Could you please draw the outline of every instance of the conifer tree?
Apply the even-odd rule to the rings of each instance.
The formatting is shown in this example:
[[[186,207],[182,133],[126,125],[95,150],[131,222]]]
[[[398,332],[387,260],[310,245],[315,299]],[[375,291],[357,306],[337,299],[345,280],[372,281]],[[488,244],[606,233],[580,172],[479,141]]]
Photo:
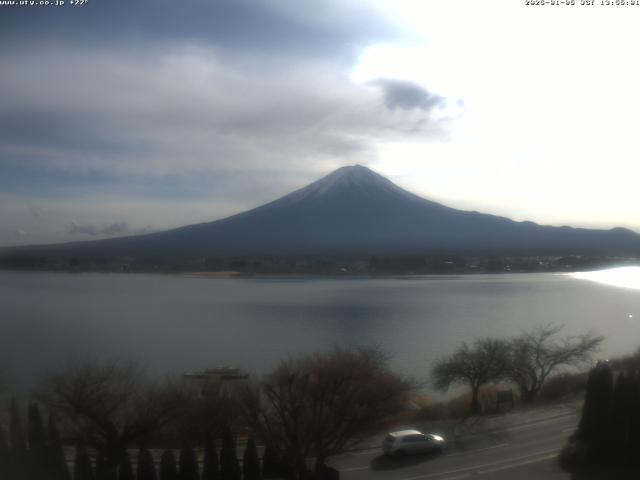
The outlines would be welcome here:
[[[96,480],[117,480],[117,468],[110,467],[103,454],[101,452],[96,459],[96,463],[95,472]]]
[[[153,458],[149,450],[145,448],[141,448],[138,455],[137,476],[137,480],[157,480],[157,476],[156,472]]]
[[[626,454],[627,462],[632,465],[640,466],[640,455],[637,453],[640,452],[640,370],[632,375],[627,383],[628,389],[627,393],[629,405],[629,429],[628,440],[626,450]]]
[[[51,480],[70,480],[70,475],[65,456],[63,447],[57,427],[57,424],[54,415],[50,413],[48,421],[48,463],[50,466],[50,476]]]
[[[293,468],[291,459],[287,458],[286,454],[280,457],[278,470],[279,471],[278,478],[287,479],[291,480],[296,478],[296,473]],[[303,474],[306,475],[308,474],[308,471]]]
[[[260,463],[255,442],[251,436],[247,442],[244,453],[243,460],[243,480],[261,480]]]
[[[11,402],[10,415],[10,450],[11,456],[10,460],[11,466],[11,473],[17,480],[28,477],[27,466],[28,468],[28,454],[25,434],[23,428],[17,401],[14,397]]]
[[[76,448],[76,451],[74,465],[74,480],[95,480],[95,478],[92,466],[90,457],[86,450],[82,446],[78,445]]]
[[[607,362],[601,362],[591,370],[588,379],[584,405],[577,436],[586,443],[588,459],[595,462],[600,462],[606,459],[609,452],[608,448],[611,413],[613,394],[613,374]]]
[[[231,431],[228,425],[226,425],[223,430],[222,446],[220,456],[220,475],[222,480],[240,480],[241,472],[239,463],[237,457],[234,439]]]
[[[166,449],[163,453],[161,457],[160,469],[159,474],[159,480],[179,480],[175,457],[171,449]]]
[[[180,480],[199,480],[199,471],[197,457],[192,447],[185,443],[180,453],[179,464],[179,476]]]
[[[603,364],[599,369],[597,388],[596,392],[597,396],[597,428],[595,437],[590,441],[589,455],[592,460],[599,462],[606,461],[610,455],[610,440],[609,436],[613,394],[613,373],[608,364]]]
[[[279,466],[279,460],[277,455],[274,449],[270,445],[266,445],[262,460],[262,473],[264,478],[271,478],[278,477],[280,473]]]
[[[28,407],[27,425],[27,429],[29,449],[32,454],[35,450],[43,450],[40,453],[44,454],[46,439],[44,425],[38,404],[34,403],[30,403]]]
[[[45,478],[49,469],[46,440],[44,425],[40,410],[36,403],[30,403],[27,412],[27,432],[29,455],[28,454],[29,469],[31,476],[35,479]]]
[[[26,441],[24,431],[22,425],[18,404],[15,398],[11,399],[10,422],[10,437],[11,449],[14,455],[24,455],[27,451]]]
[[[5,434],[4,430],[0,423],[0,478],[9,478],[10,472],[9,473],[10,459],[10,451]]]
[[[596,378],[597,374],[595,368],[592,368],[589,372],[587,379],[585,391],[585,399],[583,405],[577,433],[578,437],[586,443],[594,436],[596,428]]]
[[[108,476],[106,473],[106,469],[104,457],[100,454],[97,454],[95,462],[95,476],[96,480],[107,480]]]
[[[212,435],[208,434],[205,439],[205,444],[203,465],[202,480],[219,480],[220,476],[219,471],[219,462],[215,442]]]
[[[610,440],[607,445],[607,450],[606,454],[608,460],[618,463],[624,458],[625,451],[628,444],[630,412],[628,406],[628,390],[625,375],[626,374],[622,373],[618,375],[613,392],[608,433]]]
[[[126,450],[125,451],[122,456],[118,469],[118,480],[135,480],[135,478],[131,464],[130,456]]]

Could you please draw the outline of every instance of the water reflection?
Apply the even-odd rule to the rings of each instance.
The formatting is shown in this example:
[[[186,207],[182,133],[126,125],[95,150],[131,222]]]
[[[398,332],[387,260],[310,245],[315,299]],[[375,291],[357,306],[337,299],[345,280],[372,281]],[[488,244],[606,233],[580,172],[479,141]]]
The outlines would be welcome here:
[[[595,282],[585,282],[566,275],[540,274],[482,275],[443,277],[336,279],[315,278],[295,279],[204,279],[170,275],[66,274],[19,272],[0,272],[0,367],[7,366],[16,380],[26,385],[43,372],[54,370],[69,358],[138,358],[151,374],[174,373],[223,365],[237,366],[256,375],[267,373],[281,360],[292,355],[324,350],[334,345],[375,345],[392,355],[391,368],[420,380],[426,380],[432,361],[451,352],[461,342],[488,336],[508,337],[551,322],[565,326],[564,334],[575,335],[591,330],[608,337],[601,354],[609,357],[637,350],[640,333],[640,296],[636,290],[607,287]]]
[[[617,287],[640,290],[640,266],[630,266],[626,267],[620,267],[597,271],[587,272],[579,272],[571,274],[574,278],[593,281],[599,283]]]

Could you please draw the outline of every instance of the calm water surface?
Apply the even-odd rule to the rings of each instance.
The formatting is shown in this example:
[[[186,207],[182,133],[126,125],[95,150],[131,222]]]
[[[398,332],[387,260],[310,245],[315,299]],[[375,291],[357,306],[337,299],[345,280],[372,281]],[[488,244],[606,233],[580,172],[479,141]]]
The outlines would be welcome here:
[[[0,272],[0,365],[7,365],[21,384],[32,382],[40,372],[51,370],[73,357],[112,358],[118,356],[137,357],[151,372],[170,373],[231,364],[255,373],[266,372],[287,355],[324,349],[334,344],[378,345],[393,354],[392,367],[418,378],[425,378],[431,361],[455,348],[461,342],[484,336],[510,336],[536,325],[552,322],[564,325],[568,335],[593,330],[607,337],[602,356],[634,351],[640,344],[640,290],[621,288],[564,275],[548,274],[475,275],[440,277],[329,279],[321,278],[251,279],[199,278],[187,276]]]

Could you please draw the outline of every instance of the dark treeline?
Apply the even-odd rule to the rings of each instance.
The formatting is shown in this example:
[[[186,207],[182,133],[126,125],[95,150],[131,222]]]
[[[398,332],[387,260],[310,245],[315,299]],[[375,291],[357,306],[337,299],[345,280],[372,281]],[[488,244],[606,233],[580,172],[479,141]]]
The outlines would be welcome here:
[[[584,271],[639,262],[637,257],[628,257],[589,255],[538,255],[524,256],[495,254],[479,256],[468,256],[434,252],[421,254],[369,255],[352,255],[239,257],[177,259],[154,257],[103,258],[99,257],[66,256],[50,257],[27,254],[0,255],[0,269],[38,271],[82,271],[117,272],[235,272],[246,275],[300,274],[323,275],[389,275],[422,274],[489,273]]]
[[[46,426],[38,404],[32,403],[27,407],[26,428],[17,400],[12,400],[10,406],[9,429],[7,433],[0,424],[0,478],[20,480],[69,480],[70,476],[65,459],[63,447],[57,427],[57,422],[54,416],[50,413]]]
[[[202,461],[200,461],[193,445],[185,441],[177,457],[172,449],[165,449],[156,463],[149,448],[140,447],[134,456],[125,448],[115,469],[109,467],[104,455],[82,443],[76,443],[74,458],[65,459],[64,448],[58,429],[58,420],[50,414],[46,426],[39,405],[33,402],[28,405],[25,425],[17,400],[11,400],[9,429],[7,433],[0,425],[0,478],[15,480],[103,480],[258,480],[275,476],[281,477],[286,470],[278,458],[274,459],[272,450],[268,451],[261,461],[255,440],[249,436],[244,449],[242,467],[236,452],[236,441],[229,426],[224,426],[221,437],[221,447],[219,455],[214,437],[209,435],[204,444]]]
[[[335,478],[336,472],[325,464],[326,459],[348,449],[386,426],[390,418],[402,411],[412,387],[410,383],[388,369],[386,357],[376,349],[336,348],[330,352],[306,355],[284,361],[264,379],[253,381],[247,378],[226,382],[214,379],[194,384],[191,377],[150,382],[133,362],[76,362],[55,373],[45,376],[32,397],[39,402],[20,406],[16,400],[11,400],[5,421],[0,415],[0,479],[23,480],[196,480],[255,480],[272,477],[291,480]]]
[[[601,362],[590,371],[582,414],[578,429],[572,440],[581,461],[592,464],[598,464],[640,467],[640,397],[640,370],[634,369],[623,371],[615,371],[608,362]]]

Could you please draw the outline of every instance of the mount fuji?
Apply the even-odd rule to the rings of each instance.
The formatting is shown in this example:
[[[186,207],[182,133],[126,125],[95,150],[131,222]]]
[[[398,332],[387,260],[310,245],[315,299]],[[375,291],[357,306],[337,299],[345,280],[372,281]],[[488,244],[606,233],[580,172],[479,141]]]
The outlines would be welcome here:
[[[409,254],[516,255],[562,255],[567,254],[640,255],[640,235],[623,228],[603,230],[538,225],[528,221],[518,222],[502,217],[451,208],[414,195],[366,167],[356,165],[341,168],[313,183],[270,203],[224,219],[151,234],[111,239],[50,245],[7,248],[0,250],[0,256],[28,254],[49,257],[74,257],[114,258],[122,257],[175,259],[280,256]]]

